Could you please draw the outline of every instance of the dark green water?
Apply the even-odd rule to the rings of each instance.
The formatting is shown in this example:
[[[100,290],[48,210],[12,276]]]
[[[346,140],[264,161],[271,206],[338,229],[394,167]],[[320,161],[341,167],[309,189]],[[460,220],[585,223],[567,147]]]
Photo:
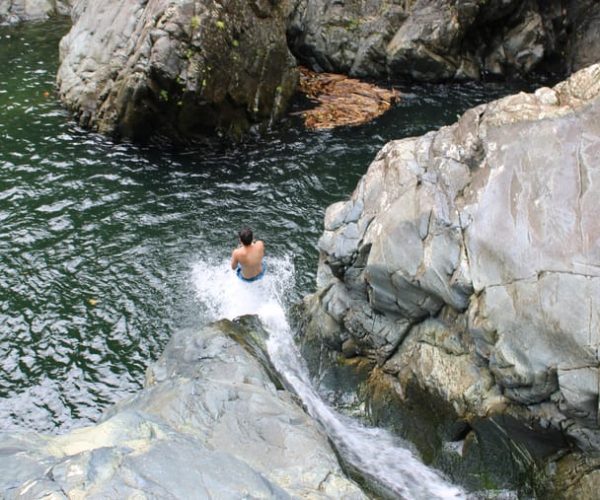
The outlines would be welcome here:
[[[313,290],[317,260],[316,242],[321,232],[324,210],[329,204],[348,196],[380,147],[392,139],[420,134],[456,120],[457,114],[474,105],[514,91],[507,85],[428,86],[406,89],[403,101],[382,119],[360,128],[318,133],[305,132],[294,119],[286,120],[267,136],[238,145],[218,145],[180,152],[117,143],[79,128],[56,99],[54,83],[58,60],[58,42],[69,26],[65,20],[0,29],[0,429],[25,428],[55,432],[94,421],[106,407],[142,386],[145,367],[157,358],[175,328],[202,324],[206,320],[191,283],[191,270],[198,262],[227,260],[241,225],[250,225],[266,243],[269,255],[289,259],[295,270],[290,302]]]

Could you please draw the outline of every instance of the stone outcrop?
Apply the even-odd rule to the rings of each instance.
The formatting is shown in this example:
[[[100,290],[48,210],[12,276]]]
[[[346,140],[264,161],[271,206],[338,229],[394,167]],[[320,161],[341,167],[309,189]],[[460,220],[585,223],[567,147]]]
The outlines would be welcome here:
[[[491,429],[499,429],[512,448],[512,456],[527,457],[529,465],[544,466],[549,456],[572,448],[588,454],[600,452],[599,401],[600,287],[600,101],[600,64],[581,71],[554,88],[541,88],[532,94],[517,94],[467,111],[455,124],[417,138],[392,141],[382,149],[348,201],[331,205],[326,212],[324,233],[320,240],[319,291],[305,300],[305,347],[324,345],[331,351],[372,361],[371,383],[373,417],[402,412],[421,428],[429,416],[431,442],[421,442],[420,450],[434,462],[437,448],[451,441],[460,442],[463,462],[465,442],[485,440]],[[397,424],[409,433],[409,422]],[[390,400],[396,401],[395,411],[389,410]]]
[[[489,0],[483,1],[421,0],[411,1],[381,0],[366,2],[359,0],[301,0],[297,3],[288,31],[291,46],[296,56],[305,64],[317,70],[348,73],[353,76],[407,78],[425,81],[452,79],[477,78],[487,74],[507,76],[527,74],[535,70],[549,68],[572,72],[599,60],[600,7],[596,1]]]
[[[255,125],[268,123],[280,115],[295,90],[297,79],[295,60],[287,48],[285,25],[288,9],[286,1],[234,0],[227,2],[212,0],[139,0],[90,2],[80,0],[74,6],[72,30],[60,43],[60,66],[57,78],[60,97],[75,114],[81,125],[109,134],[139,140],[157,134],[176,140],[201,137],[217,132],[237,136]]]
[[[325,435],[281,386],[272,370],[249,352],[261,352],[258,345],[264,332],[257,325],[246,319],[240,323],[220,322],[197,332],[183,331],[174,335],[160,360],[147,371],[146,388],[137,395],[113,408],[98,425],[75,430],[66,435],[51,437],[30,433],[0,434],[0,497],[5,498],[233,498],[365,498],[359,488],[344,476]],[[245,347],[232,338],[241,339]]]
[[[0,0],[0,24],[13,24],[24,21],[39,20],[43,20],[53,15],[70,15],[71,7],[75,0]]]

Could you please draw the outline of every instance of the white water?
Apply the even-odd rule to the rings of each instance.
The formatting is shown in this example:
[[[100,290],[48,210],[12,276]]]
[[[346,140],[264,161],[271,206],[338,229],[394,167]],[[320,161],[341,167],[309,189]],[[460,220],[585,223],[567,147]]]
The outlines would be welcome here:
[[[357,469],[400,497],[410,499],[455,498],[466,498],[465,493],[459,488],[447,482],[436,472],[422,463],[391,434],[383,429],[365,427],[352,419],[337,412],[323,401],[312,386],[306,369],[295,345],[285,312],[285,296],[293,284],[294,270],[291,258],[269,258],[267,262],[268,272],[262,280],[254,283],[243,283],[229,268],[229,262],[199,262],[193,267],[192,277],[198,298],[209,320],[225,318],[232,319],[245,314],[257,314],[269,333],[268,349],[271,359],[278,372],[283,375],[301,399],[310,415],[320,423],[340,454]]]

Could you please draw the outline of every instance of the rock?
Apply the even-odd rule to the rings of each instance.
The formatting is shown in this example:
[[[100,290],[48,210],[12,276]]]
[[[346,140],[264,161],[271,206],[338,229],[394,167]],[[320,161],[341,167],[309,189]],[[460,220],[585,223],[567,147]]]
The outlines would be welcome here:
[[[324,73],[316,73],[301,67],[299,90],[313,102],[313,107],[301,113],[306,127],[310,129],[328,129],[340,126],[350,126],[364,124],[385,113],[398,98],[398,93],[393,90],[388,90],[363,81],[349,78],[343,75]]]
[[[515,74],[526,75],[539,70],[572,71],[599,61],[600,6],[592,0],[567,2],[531,0],[480,1],[420,0],[412,2],[381,0],[366,2],[355,0],[332,2],[325,0],[306,1],[298,0],[287,33],[294,53],[303,63],[318,71],[341,72],[356,76],[407,78],[422,81],[474,78],[489,74],[510,76]]]
[[[315,423],[295,403],[288,392],[279,389],[265,368],[249,351],[259,352],[261,336],[266,335],[256,324],[243,319],[239,324],[223,321],[196,332],[183,331],[174,335],[159,361],[148,370],[146,387],[139,394],[113,407],[97,425],[75,430],[66,435],[50,437],[27,433],[0,434],[0,495],[4,498],[39,498],[52,495],[57,498],[128,498],[132,496],[182,498],[286,498],[299,497],[322,498],[365,498],[358,487],[344,476],[326,437]],[[244,338],[246,348],[231,338]]]
[[[53,15],[68,15],[75,0],[0,0],[0,24],[12,24],[24,21],[43,20]]]
[[[285,35],[286,2],[249,2],[238,0],[226,4],[213,0],[188,0],[174,3],[167,0],[148,2],[138,0],[95,2],[80,1],[74,8],[74,26],[60,43],[60,66],[57,78],[61,100],[73,111],[81,125],[120,137],[141,140],[157,135],[180,141],[203,137],[216,132],[239,136],[253,126],[270,123],[282,113],[295,90],[297,78],[294,59],[288,50]]]
[[[597,2],[590,3],[573,1],[569,3],[569,17],[574,20],[573,24],[576,28],[572,33],[566,52],[567,64],[567,70],[570,72],[576,71],[594,63],[598,62],[598,55],[600,52],[600,31],[598,27],[600,24],[600,4]]]
[[[588,499],[596,498],[600,482],[600,456],[596,455],[594,456],[578,454],[572,454],[558,461],[557,465],[553,467],[550,474],[553,479],[547,495],[567,500]]]
[[[385,390],[372,388],[373,394],[394,393],[398,399],[397,413],[407,406],[443,405],[447,422],[466,421],[474,429],[480,449],[486,448],[484,430],[491,418],[514,447],[511,453],[529,457],[518,476],[573,443],[581,452],[600,453],[600,433],[598,412],[600,307],[595,298],[600,296],[600,213],[595,201],[600,194],[600,120],[600,64],[582,70],[553,88],[540,89],[534,94],[518,94],[469,110],[453,125],[419,137],[389,142],[380,152],[348,201],[334,204],[326,213],[324,233],[320,241],[320,291],[305,300],[305,344],[327,338],[327,347],[373,359],[382,370]],[[322,326],[312,320],[325,314],[329,320]],[[540,436],[550,436],[548,445],[540,446]],[[437,445],[445,440],[441,431]]]

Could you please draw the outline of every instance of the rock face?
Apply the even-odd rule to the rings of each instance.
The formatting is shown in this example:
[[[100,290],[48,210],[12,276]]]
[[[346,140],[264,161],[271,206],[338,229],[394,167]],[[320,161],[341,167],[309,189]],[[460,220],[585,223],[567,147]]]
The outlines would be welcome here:
[[[63,436],[47,437],[34,434],[0,434],[0,497],[5,498],[209,498],[365,498],[357,486],[343,476],[335,456],[324,435],[292,399],[287,391],[278,389],[272,374],[231,337],[241,337],[250,345],[249,335],[260,333],[257,325],[246,322],[242,325],[223,321],[198,332],[180,332],[173,337],[160,360],[148,370],[146,387],[140,394],[118,405],[96,426],[79,429]]]
[[[446,425],[460,423],[461,431],[448,439],[462,442],[470,429],[497,427],[533,462],[541,465],[551,453],[573,447],[587,453],[600,451],[599,415],[598,411],[600,319],[600,151],[600,64],[581,71],[552,89],[543,87],[532,94],[519,94],[467,111],[456,124],[422,136],[388,143],[376,157],[349,200],[327,208],[324,233],[320,240],[319,292],[306,299],[306,344],[322,343],[348,357],[357,356],[370,359],[375,364],[371,377],[373,391],[396,399],[400,407],[418,406],[418,398],[447,408]]]
[[[14,24],[22,21],[37,20],[43,20],[52,15],[68,15],[75,0],[0,0],[0,24]]]
[[[503,75],[525,74],[549,64],[556,69],[556,60],[560,61],[557,69],[574,71],[599,60],[600,7],[596,1],[489,0],[481,1],[422,0],[411,1],[379,0],[367,2],[360,0],[299,0],[288,31],[291,46],[299,59],[314,69],[348,73],[354,76],[399,77],[426,81],[450,79],[477,78],[484,74]]]
[[[145,139],[153,133],[182,140],[221,131],[237,136],[255,124],[268,123],[282,112],[295,89],[297,78],[294,59],[288,50],[285,34],[285,21],[288,10],[286,2],[263,0],[222,2],[214,0],[139,0],[91,2],[79,0],[73,10],[74,26],[60,44],[60,66],[57,78],[61,98],[76,115],[81,124],[101,132],[134,139]]]

